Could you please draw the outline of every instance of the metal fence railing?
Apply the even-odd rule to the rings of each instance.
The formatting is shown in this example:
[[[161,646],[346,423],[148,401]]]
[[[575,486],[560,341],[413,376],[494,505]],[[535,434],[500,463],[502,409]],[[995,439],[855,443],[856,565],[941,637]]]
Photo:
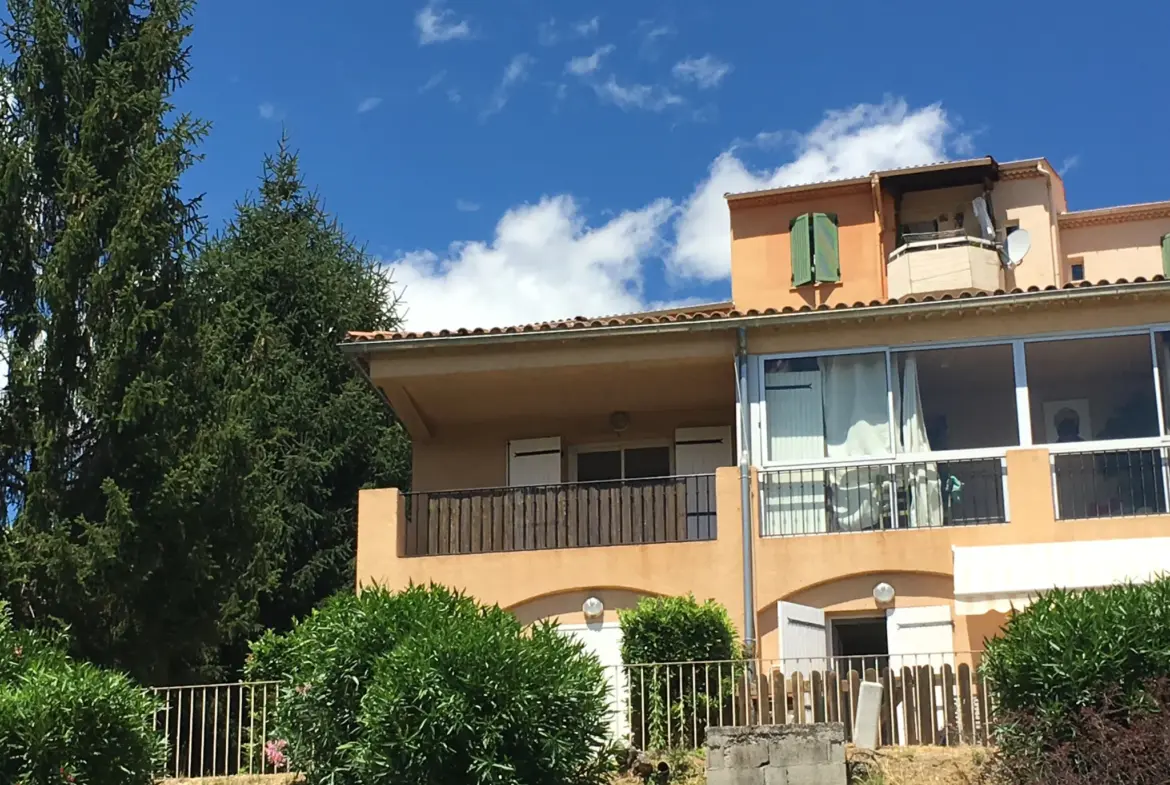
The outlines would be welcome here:
[[[861,683],[874,681],[883,685],[880,731],[882,745],[987,745],[993,708],[985,679],[978,673],[979,653],[950,653],[776,660],[746,660],[633,665],[607,668],[611,736],[643,749],[695,749],[703,746],[707,727],[843,722],[847,741],[851,740]],[[273,681],[154,689],[163,702],[155,727],[167,737],[168,759],[162,778],[191,778],[284,773],[287,767],[273,763],[265,746],[279,741],[272,734],[280,686]]]
[[[406,530],[405,547],[407,556],[466,554],[710,540],[716,537],[715,475],[694,475],[632,480],[405,493]]]
[[[842,462],[838,465],[768,469],[760,471],[761,536],[791,536],[829,533],[929,528],[1007,522],[1006,460],[1004,456],[927,461],[898,459],[879,462]]]
[[[763,660],[624,666],[614,680],[617,697],[612,732],[641,749],[695,748],[702,746],[707,727],[764,724],[804,724],[827,721],[844,723],[846,739],[850,741],[862,682],[876,682],[884,685],[879,729],[882,745],[987,745],[990,737],[991,702],[985,679],[978,673],[979,653],[833,658],[810,660]]]
[[[1062,447],[1061,451],[1052,451],[1051,460],[1056,519],[1061,520],[1126,517],[1167,512],[1167,490],[1169,465],[1165,448],[1157,447],[1132,449],[1088,450],[1069,450]]]
[[[275,742],[270,733],[278,700],[279,686],[275,681],[152,688],[162,705],[155,718],[155,728],[167,741],[167,760],[162,775],[167,778],[191,778],[280,773],[284,768],[272,762],[274,757],[279,762],[280,756],[264,748],[268,742]]]

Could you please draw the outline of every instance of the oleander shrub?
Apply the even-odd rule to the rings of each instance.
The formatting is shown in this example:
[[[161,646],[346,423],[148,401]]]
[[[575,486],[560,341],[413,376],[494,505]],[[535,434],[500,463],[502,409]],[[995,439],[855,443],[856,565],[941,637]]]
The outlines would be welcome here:
[[[697,747],[702,744],[707,720],[717,721],[730,707],[743,668],[736,661],[741,656],[735,627],[725,607],[713,600],[700,603],[692,596],[643,598],[634,608],[618,611],[622,634],[622,657],[627,669],[633,745],[645,749],[662,749],[668,747]]]
[[[250,677],[284,682],[272,737],[292,770],[304,773],[308,785],[428,785],[439,782],[472,785],[593,785],[604,782],[612,758],[607,747],[609,702],[602,667],[578,643],[547,622],[525,627],[510,613],[439,586],[409,588],[398,593],[375,589],[335,597],[285,635],[268,634],[254,644],[248,667]]]
[[[68,658],[61,641],[14,629],[7,608],[0,602],[0,783],[30,785],[151,785],[162,764],[165,746],[152,724],[158,705],[154,697],[123,675]]]
[[[1000,637],[988,641],[982,665],[995,704],[995,738],[1000,751],[1000,770],[1019,773],[1022,782],[1039,770],[1058,777],[1053,782],[1075,782],[1067,778],[1079,771],[1093,771],[1105,759],[1091,762],[1086,739],[1107,740],[1119,750],[1141,748],[1152,736],[1170,731],[1165,719],[1167,691],[1165,679],[1170,678],[1170,579],[1162,578],[1151,582],[1080,591],[1055,590],[1042,595],[1033,604],[1009,617]]]

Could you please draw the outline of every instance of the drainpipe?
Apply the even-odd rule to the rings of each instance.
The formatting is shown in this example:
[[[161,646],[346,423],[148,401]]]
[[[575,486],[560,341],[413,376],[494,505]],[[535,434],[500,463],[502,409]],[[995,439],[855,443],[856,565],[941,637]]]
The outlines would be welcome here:
[[[744,632],[744,656],[749,659],[754,659],[756,652],[754,585],[752,552],[753,534],[750,467],[751,463],[751,421],[748,390],[748,366],[746,328],[738,327],[736,361],[738,377],[737,396],[740,406],[740,424],[739,467],[741,490],[741,509],[743,552],[743,597],[745,613]]]

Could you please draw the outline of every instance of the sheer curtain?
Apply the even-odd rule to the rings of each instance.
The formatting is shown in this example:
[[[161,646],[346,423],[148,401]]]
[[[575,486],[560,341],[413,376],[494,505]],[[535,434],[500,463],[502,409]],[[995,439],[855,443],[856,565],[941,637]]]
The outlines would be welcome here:
[[[822,361],[826,457],[842,459],[889,455],[890,451],[885,354],[831,356]],[[879,526],[883,509],[882,493],[886,478],[884,470],[871,466],[829,470],[826,477],[835,528],[842,531],[858,531]]]
[[[940,526],[943,522],[943,507],[938,467],[936,463],[899,464],[900,485],[907,490],[908,518],[910,527]],[[928,453],[930,448],[922,406],[916,356],[910,352],[905,359],[900,388],[898,406],[900,451],[909,454]]]

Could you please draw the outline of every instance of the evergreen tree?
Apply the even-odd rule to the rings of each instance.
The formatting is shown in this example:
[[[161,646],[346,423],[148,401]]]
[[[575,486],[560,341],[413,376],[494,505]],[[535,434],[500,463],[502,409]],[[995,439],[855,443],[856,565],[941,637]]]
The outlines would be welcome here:
[[[275,519],[272,501],[255,497],[251,478],[267,470],[253,448],[246,412],[211,412],[186,276],[201,226],[196,203],[181,196],[179,183],[206,128],[171,105],[171,94],[186,80],[189,0],[11,0],[3,34],[12,55],[0,74],[8,95],[0,110],[0,325],[7,361],[7,385],[0,400],[0,478],[6,499],[2,561],[14,607],[24,622],[69,624],[78,655],[128,670],[141,681],[164,683],[206,674],[220,648],[254,632],[258,593],[270,585],[269,556],[263,548]]]
[[[350,364],[337,348],[348,329],[392,329],[396,323],[389,279],[384,269],[351,241],[300,179],[297,159],[283,138],[276,156],[266,159],[259,195],[238,205],[236,219],[202,253],[193,277],[199,301],[205,305],[199,341],[212,385],[227,407],[246,408],[253,446],[266,463],[267,476],[256,479],[257,492],[274,501],[281,530],[275,545],[280,558],[279,580],[260,606],[263,626],[283,631],[330,594],[353,588],[357,493],[362,487],[403,486],[409,475],[409,441],[375,390]]]

